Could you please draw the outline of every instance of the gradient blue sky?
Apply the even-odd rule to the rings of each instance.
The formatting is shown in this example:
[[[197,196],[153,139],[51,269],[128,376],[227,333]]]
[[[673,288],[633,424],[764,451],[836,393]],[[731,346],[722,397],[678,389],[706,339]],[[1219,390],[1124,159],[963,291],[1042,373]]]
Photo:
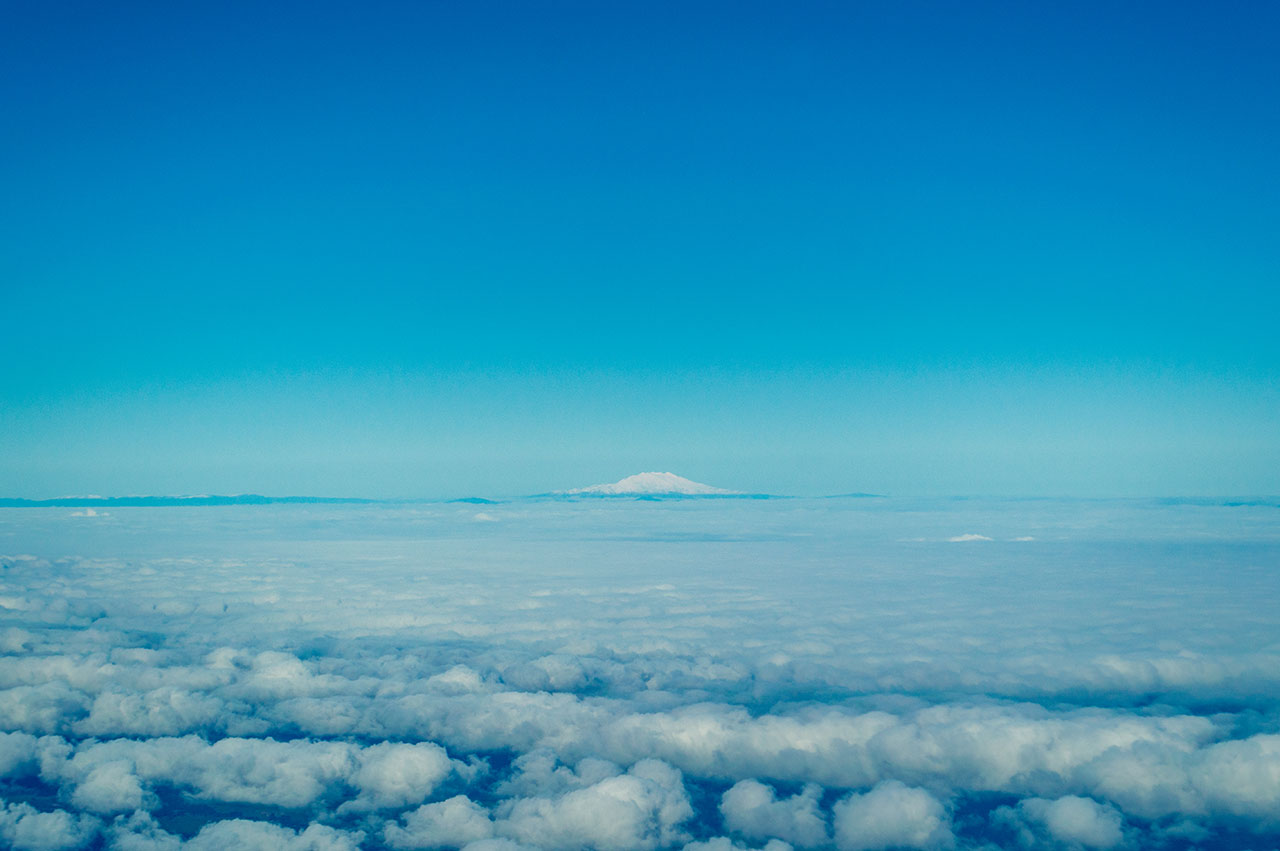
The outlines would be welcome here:
[[[0,293],[0,495],[244,492],[406,496],[531,493],[667,469],[721,486],[755,491],[1108,495],[1280,493],[1280,50],[1280,7],[1273,3],[425,3],[16,3],[7,4],[0,34]]]

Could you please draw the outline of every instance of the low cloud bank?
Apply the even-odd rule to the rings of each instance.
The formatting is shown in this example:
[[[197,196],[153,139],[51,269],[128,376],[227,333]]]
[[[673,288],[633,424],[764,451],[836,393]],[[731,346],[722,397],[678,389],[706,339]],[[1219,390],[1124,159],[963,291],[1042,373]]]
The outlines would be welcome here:
[[[94,526],[28,509],[0,511],[0,539],[25,545],[0,563],[0,845],[19,849],[412,848],[730,851],[734,849],[1265,848],[1280,841],[1280,593],[1272,575],[1280,548],[1271,506],[844,504],[796,502],[512,504],[485,508],[496,522],[478,524],[464,506],[128,510]]]

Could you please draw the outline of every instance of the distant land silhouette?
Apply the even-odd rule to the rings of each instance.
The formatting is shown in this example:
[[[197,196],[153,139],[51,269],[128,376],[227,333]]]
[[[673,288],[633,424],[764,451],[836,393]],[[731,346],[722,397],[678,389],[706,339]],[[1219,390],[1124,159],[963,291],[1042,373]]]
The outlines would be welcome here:
[[[145,507],[200,506],[263,505],[276,504],[375,504],[393,502],[412,502],[417,500],[387,500],[347,497],[290,496],[273,497],[254,494],[235,495],[159,496],[123,496],[119,497],[87,496],[60,497],[44,499],[0,498],[0,507]]]

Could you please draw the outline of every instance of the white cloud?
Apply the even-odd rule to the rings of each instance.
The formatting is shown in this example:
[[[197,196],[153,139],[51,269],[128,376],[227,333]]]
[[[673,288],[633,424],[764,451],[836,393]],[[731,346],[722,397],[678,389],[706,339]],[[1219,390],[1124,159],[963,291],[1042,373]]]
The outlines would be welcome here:
[[[1118,819],[1123,846],[1187,840],[1210,845],[1237,831],[1268,847],[1280,839],[1279,655],[1273,627],[1280,591],[1270,580],[1274,509],[1031,504],[843,505],[823,501],[576,501],[512,504],[482,537],[459,536],[459,507],[271,509],[271,513],[190,512],[177,532],[170,513],[140,509],[84,538],[64,514],[0,514],[0,539],[42,555],[0,558],[0,776],[31,792],[36,824],[105,830],[118,847],[177,849],[182,839],[158,827],[179,814],[188,836],[204,820],[243,815],[258,821],[209,829],[299,842],[262,825],[318,823],[314,841],[348,842],[360,831],[396,847],[541,846],[804,848],[889,841],[977,847],[1000,831],[1008,842],[1089,847]],[[937,548],[958,528],[1007,542],[1031,528],[1053,548]],[[993,822],[991,794],[1015,802]],[[859,801],[883,799],[878,822]]]
[[[799,847],[813,847],[825,844],[828,840],[827,826],[818,806],[822,788],[811,784],[799,794],[779,801],[771,788],[754,780],[742,780],[725,792],[719,805],[728,829],[749,839],[778,839]]]
[[[512,776],[498,786],[498,790],[501,794],[512,797],[529,797],[562,795],[566,792],[591,786],[622,773],[620,767],[612,762],[590,757],[582,758],[574,768],[559,764],[555,751],[549,748],[538,748],[514,760]]]
[[[1100,804],[1092,799],[1076,796],[1065,796],[1054,800],[1032,798],[1021,800],[1015,808],[1003,807],[995,812],[993,819],[1014,828],[1019,843],[1027,848],[1063,846],[1093,849],[1111,849],[1124,843],[1123,822],[1120,814],[1113,806]]]
[[[130,761],[118,760],[97,765],[90,769],[87,774],[75,787],[71,800],[78,808],[100,814],[135,811],[143,808],[147,797]]]
[[[75,732],[82,735],[173,736],[214,727],[224,710],[224,701],[207,695],[171,686],[164,686],[145,692],[133,692],[113,690],[98,693],[90,706],[89,715],[73,724]]]
[[[384,837],[389,846],[400,849],[423,848],[427,849],[461,847],[493,837],[493,824],[488,811],[465,796],[459,795],[443,801],[424,805],[404,815],[402,824],[391,823],[386,826]]]
[[[84,847],[94,837],[100,826],[97,820],[87,815],[71,813],[61,810],[42,812],[25,803],[9,804],[0,800],[0,837],[12,851],[67,851]]]
[[[530,846],[524,845],[513,840],[499,837],[479,840],[468,844],[462,847],[461,851],[541,851]]]
[[[891,848],[942,849],[954,846],[954,838],[947,813],[940,802],[924,789],[909,787],[895,780],[887,780],[863,794],[855,794],[837,803],[833,809],[836,844],[841,851],[859,851]]]
[[[38,751],[36,737],[26,733],[18,732],[10,733],[0,732],[0,777],[20,776],[34,769]]]
[[[320,824],[312,824],[298,832],[266,822],[234,819],[215,822],[203,827],[197,835],[183,845],[184,851],[225,851],[230,848],[239,851],[359,851],[362,833],[342,831]]]
[[[180,837],[163,830],[150,813],[138,811],[128,816],[118,816],[105,832],[109,838],[107,847],[114,851],[180,851],[183,844]]]
[[[27,630],[16,627],[8,627],[0,631],[0,653],[23,653],[31,650],[35,639],[35,635]]]
[[[623,775],[614,776],[555,797],[515,798],[499,808],[498,831],[523,843],[567,850],[593,848],[602,851],[644,851],[670,845],[688,837],[679,826],[694,815],[679,772],[658,760],[642,760]]]
[[[751,847],[735,842],[727,837],[715,837],[705,841],[688,843],[684,846],[683,851],[752,851]],[[768,840],[758,851],[792,851],[792,846],[779,840]]]
[[[185,842],[179,836],[165,831],[149,813],[138,812],[128,816],[120,816],[106,830],[111,851],[356,851],[362,846],[363,832],[336,829],[327,825],[312,823],[301,829],[295,830],[260,820],[230,819],[208,822],[194,836]]]
[[[947,538],[947,542],[966,542],[989,541],[993,540],[992,538],[984,535],[967,533]]]
[[[360,790],[360,796],[342,806],[355,809],[396,808],[419,803],[431,795],[434,790],[454,769],[454,764],[443,749],[432,743],[402,744],[383,743],[360,749],[356,757],[358,768],[348,779],[349,783]]]
[[[49,739],[43,749],[41,774],[46,780],[66,785],[73,803],[94,813],[128,812],[151,804],[150,788],[159,784],[184,789],[200,799],[291,808],[306,807],[350,789],[358,792],[342,806],[349,811],[401,807],[422,802],[454,769],[464,767],[448,758],[442,747],[429,743],[407,744],[383,743],[362,748],[348,743],[301,740],[280,742],[269,739],[226,738],[211,744],[193,735],[180,738],[161,737],[140,741],[121,739],[104,742],[89,740],[74,749],[59,740]]]

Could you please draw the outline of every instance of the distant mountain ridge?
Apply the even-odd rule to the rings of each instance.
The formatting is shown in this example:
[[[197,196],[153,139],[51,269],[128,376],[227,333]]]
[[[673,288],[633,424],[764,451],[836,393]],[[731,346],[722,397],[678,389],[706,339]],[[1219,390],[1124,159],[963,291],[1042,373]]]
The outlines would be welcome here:
[[[424,503],[495,504],[503,501],[474,496],[449,499],[387,499],[343,497],[297,496],[266,496],[257,494],[220,495],[200,494],[199,495],[69,496],[40,499],[0,497],[0,507],[70,507],[74,508],[135,507],[256,506],[282,504],[319,504],[384,505]],[[645,499],[673,499],[707,497],[746,498],[767,498],[766,494],[743,493],[694,481],[670,472],[642,472],[614,482],[562,491],[532,495],[523,499],[559,499],[581,497],[627,497]]]
[[[232,495],[156,496],[124,496],[120,497],[84,496],[57,497],[44,499],[0,498],[0,507],[154,507],[259,505],[282,504],[376,504],[396,501],[350,497],[331,497],[291,496],[273,497],[254,494]]]
[[[221,506],[320,505],[498,505],[513,502],[555,500],[562,501],[611,497],[658,501],[690,499],[772,500],[783,499],[890,499],[887,495],[858,492],[818,496],[791,496],[731,491],[702,484],[671,474],[638,474],[615,483],[571,490],[496,499],[473,496],[457,498],[377,498],[298,496],[266,496],[257,494],[168,496],[158,495],[109,497],[96,495],[43,498],[0,497],[0,508],[214,507]],[[1280,508],[1280,496],[1250,496],[1246,497],[1012,497],[994,498],[1017,503],[1032,500],[1057,500],[1081,502],[1128,502],[1167,506],[1178,505],[1232,508]],[[641,479],[647,475],[666,476],[688,483],[683,490],[665,490],[664,480]],[[646,482],[659,489],[653,490],[631,489]],[[974,499],[966,496],[952,496],[933,499],[959,500]]]

